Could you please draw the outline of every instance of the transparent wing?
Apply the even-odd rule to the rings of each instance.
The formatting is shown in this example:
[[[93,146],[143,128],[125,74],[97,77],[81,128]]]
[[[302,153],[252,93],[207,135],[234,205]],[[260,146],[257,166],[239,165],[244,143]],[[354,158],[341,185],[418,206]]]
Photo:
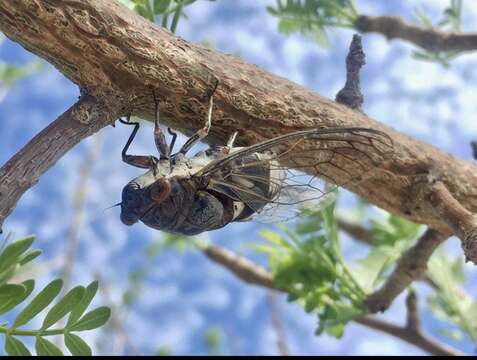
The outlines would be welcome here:
[[[274,138],[246,148],[241,148],[222,158],[213,161],[199,171],[194,175],[208,177],[210,189],[226,195],[247,205],[250,211],[237,220],[248,220],[250,215],[261,214],[267,217],[274,216],[277,221],[293,218],[301,206],[317,209],[332,201],[333,191],[336,187],[358,182],[372,176],[374,171],[382,161],[390,157],[393,152],[393,143],[387,134],[376,130],[363,128],[338,128],[336,129],[319,129],[300,131]]]

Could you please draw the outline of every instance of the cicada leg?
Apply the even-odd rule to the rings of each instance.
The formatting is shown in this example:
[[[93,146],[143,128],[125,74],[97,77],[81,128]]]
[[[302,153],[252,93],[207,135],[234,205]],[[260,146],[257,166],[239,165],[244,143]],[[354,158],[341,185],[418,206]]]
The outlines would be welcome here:
[[[122,160],[126,163],[133,166],[141,168],[150,169],[154,169],[158,161],[156,157],[152,156],[138,155],[133,155],[127,154],[128,149],[135,137],[140,126],[139,123],[130,121],[130,116],[128,116],[126,121],[120,119],[120,122],[127,125],[133,125],[134,128],[125,146],[122,151]]]
[[[169,127],[168,126],[168,131],[169,133],[172,137],[171,142],[169,146],[169,150],[171,154],[172,153],[176,140],[177,136],[178,136],[176,132],[175,132]]]
[[[160,155],[160,159],[170,159],[170,148],[167,144],[164,134],[159,126],[159,102],[156,97],[154,90],[153,92],[153,96],[155,104],[155,110],[154,133],[154,138],[156,147]]]
[[[237,131],[233,133],[227,142],[227,145],[226,146],[230,149],[232,149],[237,135],[238,133],[238,131]]]
[[[218,85],[218,80],[210,95],[209,104],[208,115],[204,127],[191,136],[187,141],[182,147],[179,152],[185,155],[194,145],[203,139],[207,136],[210,130],[211,126],[212,113],[213,105],[213,95]]]

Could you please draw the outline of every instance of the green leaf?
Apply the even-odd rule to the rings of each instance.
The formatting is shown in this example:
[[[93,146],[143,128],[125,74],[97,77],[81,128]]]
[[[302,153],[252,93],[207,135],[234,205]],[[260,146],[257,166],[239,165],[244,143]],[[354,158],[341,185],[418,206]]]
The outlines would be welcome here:
[[[12,265],[18,261],[18,257],[26,251],[32,244],[34,240],[34,236],[30,236],[21,240],[16,241],[7,246],[0,255],[0,273],[1,273],[8,269]]]
[[[44,330],[48,328],[54,324],[62,318],[74,308],[82,299],[85,293],[85,288],[82,286],[77,286],[69,291],[59,302],[50,309],[45,318],[41,329]]]
[[[146,6],[142,5],[136,5],[134,8],[134,12],[135,10],[138,14],[151,21],[153,21],[153,15]]]
[[[110,316],[111,310],[107,307],[103,306],[93,310],[85,314],[79,321],[69,328],[70,331],[83,331],[95,329],[105,324],[108,320]]]
[[[280,247],[286,248],[290,248],[290,244],[286,241],[277,233],[269,229],[264,229],[260,231],[260,235],[268,241]]]
[[[172,352],[171,352],[170,348],[169,348],[165,346],[160,346],[156,351],[154,355],[157,356],[171,356]]]
[[[88,285],[80,302],[75,306],[70,315],[67,323],[66,328],[77,322],[84,313],[90,304],[97,292],[98,288],[98,283],[99,282],[95,281]]]
[[[19,264],[23,266],[24,265],[33,260],[42,254],[42,251],[38,249],[33,250],[27,252],[27,253],[22,256],[19,260]]]
[[[0,289],[0,314],[6,313],[22,302],[30,295],[34,288],[34,284],[35,284],[34,280],[26,280],[20,285],[14,285],[21,288],[21,292],[17,289],[17,294],[7,299],[2,298],[2,291],[3,285]]]
[[[5,351],[8,355],[13,356],[31,356],[31,354],[25,345],[19,340],[15,338],[9,334],[7,334],[6,337],[5,347]]]
[[[325,329],[326,334],[327,334],[336,338],[340,338],[343,336],[344,332],[345,324],[341,323],[337,323],[330,326],[327,326]]]
[[[167,11],[171,2],[171,0],[154,0],[154,2],[153,9],[155,14],[161,14]]]
[[[471,338],[474,343],[477,343],[477,302],[462,289],[461,274],[455,272],[454,266],[455,261],[464,263],[462,258],[451,259],[442,246],[436,250],[428,263],[428,268],[427,275],[436,286],[434,293],[427,298],[429,308],[432,312],[438,318],[456,325],[461,331]]]
[[[65,344],[68,349],[73,356],[92,356],[92,351],[91,349],[85,341],[75,334],[67,333],[65,335]]]
[[[51,303],[61,290],[63,283],[62,279],[56,279],[47,285],[32,301],[16,318],[13,325],[14,328],[21,326],[25,324],[34,317]]]
[[[38,356],[63,356],[63,352],[55,345],[51,342],[39,336],[36,337],[35,348],[36,352]]]
[[[446,337],[451,340],[456,341],[462,341],[464,338],[463,332],[457,329],[438,329],[437,332],[440,336]]]
[[[337,222],[335,216],[335,202],[333,202],[322,211],[323,221],[324,219],[324,225],[328,239],[331,243],[331,247],[335,256],[341,254],[340,246],[339,241],[339,235]]]
[[[11,86],[14,82],[23,77],[27,76],[31,74],[39,71],[43,68],[43,64],[36,60],[35,60],[27,64],[19,66],[8,64],[0,62],[0,84],[2,85]]]
[[[4,302],[11,300],[9,299],[11,299],[23,294],[26,290],[26,289],[23,285],[15,284],[5,284],[1,286],[0,287],[0,309]]]

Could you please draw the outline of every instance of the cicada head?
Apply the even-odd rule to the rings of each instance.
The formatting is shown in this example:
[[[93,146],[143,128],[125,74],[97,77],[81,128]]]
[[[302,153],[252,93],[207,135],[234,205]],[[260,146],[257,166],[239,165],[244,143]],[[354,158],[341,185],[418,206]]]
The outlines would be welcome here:
[[[151,170],[145,174],[132,180],[124,187],[122,192],[121,211],[120,220],[126,225],[132,225],[141,219],[141,217],[155,205],[157,205],[169,195],[170,191],[169,181],[164,177],[156,177]]]

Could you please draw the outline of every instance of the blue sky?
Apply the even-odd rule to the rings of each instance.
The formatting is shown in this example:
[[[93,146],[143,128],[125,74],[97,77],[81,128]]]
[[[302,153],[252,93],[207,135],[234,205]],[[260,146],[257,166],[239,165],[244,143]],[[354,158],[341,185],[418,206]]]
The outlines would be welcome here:
[[[218,326],[225,334],[225,350],[238,354],[277,354],[277,349],[264,290],[244,284],[197,252],[189,251],[183,255],[168,250],[154,259],[138,300],[128,312],[120,312],[121,320],[134,348],[147,355],[164,346],[170,348],[174,354],[203,354],[206,350],[203,341],[204,330]],[[365,101],[364,110],[371,116],[405,133],[428,142],[463,159],[471,159],[469,142],[477,137],[475,86],[477,78],[477,59],[474,54],[458,57],[449,69],[411,59],[411,45],[396,41],[389,42],[377,35],[365,35],[363,40],[367,63],[362,72],[362,84]],[[199,1],[187,10],[188,19],[179,24],[178,35],[192,42],[209,41],[220,51],[237,55],[267,70],[301,84],[331,99],[342,86],[344,79],[344,61],[352,32],[340,29],[329,33],[330,48],[321,48],[299,34],[287,37],[277,32],[277,21],[266,13],[264,6],[275,2],[233,1],[219,0],[215,2]],[[118,208],[102,211],[120,200],[121,187],[141,172],[121,162],[120,153],[130,131],[128,127],[104,128],[98,135],[103,145],[89,182],[85,221],[81,230],[73,283],[87,283],[100,274],[108,289],[109,297],[117,304],[128,285],[128,275],[143,266],[145,246],[162,234],[139,224],[129,228],[121,224]],[[60,260],[65,251],[67,233],[72,217],[72,201],[78,179],[78,169],[95,140],[90,138],[75,147],[41,178],[40,182],[23,197],[3,227],[18,237],[33,233],[37,235],[36,246],[44,250],[43,260],[50,262],[41,278],[43,284],[58,275]],[[0,91],[0,116],[0,162],[4,163],[31,138],[70,106],[78,98],[79,90],[51,66],[46,65],[44,70],[21,80],[6,92]],[[276,297],[292,354],[424,354],[419,349],[387,336],[353,324],[348,327],[344,337],[338,340],[325,336],[315,337],[316,318],[307,314],[296,304],[288,304],[282,295]],[[244,253],[244,245],[260,239],[258,232],[264,225],[242,222],[205,235],[213,242]],[[369,14],[398,14],[409,18],[416,3],[421,3],[426,11],[438,15],[448,1],[380,1],[358,1],[358,8]],[[0,60],[24,65],[36,57],[0,35]],[[107,353],[121,350],[117,336],[112,342],[110,333],[90,332],[86,337],[93,343],[103,343],[97,351]],[[143,126],[133,147],[135,153],[147,154],[155,152],[151,127]],[[464,30],[476,31],[477,4],[467,0],[464,9]],[[402,324],[404,309],[401,296],[383,317]],[[424,311],[424,325],[435,335],[439,323]],[[471,343],[455,344],[463,350],[472,351]],[[448,246],[453,251],[459,251],[458,241],[451,241]],[[348,251],[356,249],[357,245],[345,241]],[[97,302],[102,304],[108,299],[99,296]],[[132,352],[132,348],[126,345],[123,351]]]

